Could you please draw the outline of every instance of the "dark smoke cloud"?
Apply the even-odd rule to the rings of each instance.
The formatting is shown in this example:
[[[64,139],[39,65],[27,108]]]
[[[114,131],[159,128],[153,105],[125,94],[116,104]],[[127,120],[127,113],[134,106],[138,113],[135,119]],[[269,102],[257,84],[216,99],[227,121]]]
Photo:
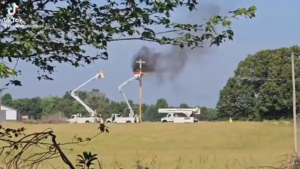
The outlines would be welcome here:
[[[139,70],[139,64],[135,62],[141,59],[146,62],[144,63],[142,67],[142,72],[156,73],[154,74],[160,81],[164,80],[163,77],[168,79],[171,80],[175,78],[184,68],[185,67],[188,60],[188,56],[186,52],[180,48],[179,47],[173,48],[169,51],[167,53],[157,52],[156,53],[154,49],[151,49],[145,46],[143,46],[140,50],[134,57],[132,64],[132,70],[135,71]]]
[[[147,72],[152,72],[151,76],[153,76],[161,83],[165,81],[171,81],[175,79],[187,66],[191,61],[198,61],[210,51],[208,43],[205,43],[203,48],[193,49],[187,48],[183,48],[183,49],[178,46],[170,46],[169,50],[165,50],[162,52],[158,52],[145,46],[140,49],[137,54],[134,55],[132,62],[132,70],[135,71],[139,70],[139,64],[135,62],[141,59],[147,63],[143,64],[142,71]],[[187,23],[185,22],[201,24],[204,18],[208,18],[219,13],[221,8],[217,5],[210,3],[201,3],[203,4],[198,4],[197,11],[191,13],[187,13],[182,22]],[[187,18],[189,18],[187,22]]]

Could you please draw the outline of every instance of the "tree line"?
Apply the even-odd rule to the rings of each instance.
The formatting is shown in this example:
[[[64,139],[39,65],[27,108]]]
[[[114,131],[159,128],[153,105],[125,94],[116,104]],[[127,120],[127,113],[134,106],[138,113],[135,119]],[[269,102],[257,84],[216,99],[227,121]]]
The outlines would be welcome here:
[[[241,61],[238,66],[233,77],[229,78],[226,84],[219,94],[219,100],[215,108],[200,107],[201,111],[200,120],[216,121],[231,119],[236,120],[256,121],[267,120],[291,119],[293,116],[292,110],[293,106],[292,76],[291,53],[300,53],[300,46],[291,46],[293,47],[268,50],[262,50],[252,55],[248,55],[245,60]],[[66,92],[62,97],[47,97],[43,98],[37,97],[33,98],[13,99],[10,94],[3,95],[3,104],[9,106],[16,108],[21,111],[22,115],[28,115],[37,118],[43,115],[49,115],[61,112],[67,117],[79,113],[84,115],[88,114],[84,107],[71,97],[70,92]],[[129,111],[125,102],[120,102],[112,101],[97,89],[93,89],[90,91],[79,91],[78,94],[83,101],[93,109],[94,109],[105,118],[109,117],[115,113],[119,113],[124,116],[128,116]],[[159,98],[156,103],[151,105],[147,104],[143,104],[143,121],[159,121],[164,114],[158,114],[158,108],[165,108],[169,107],[167,99]],[[300,77],[300,59],[296,58],[295,63],[296,91],[300,91],[300,82],[298,77]],[[135,103],[131,100],[129,100],[135,113],[139,113],[139,104]],[[297,110],[299,110],[300,92],[296,92]],[[186,103],[182,103],[176,107],[185,108],[191,107]]]
[[[8,93],[3,96],[2,101],[3,105],[4,105],[18,109],[22,115],[26,115],[30,117],[36,119],[41,117],[55,114],[60,113],[69,118],[73,114],[78,114],[87,115],[89,114],[85,108],[71,96],[70,91],[68,91],[61,97],[55,96],[43,97],[45,98],[37,97],[31,98],[13,99],[12,95]],[[90,91],[78,91],[78,96],[90,107],[94,110],[97,110],[97,113],[102,115],[105,119],[109,117],[113,114],[119,113],[123,116],[129,116],[129,109],[124,101],[119,102],[113,101],[106,97],[106,95],[97,89],[93,89]],[[159,121],[165,114],[158,113],[158,108],[167,108],[169,107],[168,103],[166,99],[161,98],[157,100],[156,104],[142,104],[143,114],[143,121]],[[201,110],[200,120],[217,120],[218,113],[216,109],[204,107],[199,106]],[[135,103],[131,100],[129,101],[135,113],[139,113],[139,104]],[[185,103],[180,104],[176,107],[185,108],[191,107]]]
[[[258,52],[253,55],[248,55],[245,60],[241,61],[238,66],[233,77],[229,78],[224,88],[220,91],[219,100],[215,108],[200,107],[201,111],[200,120],[227,120],[231,118],[235,120],[262,121],[260,120],[285,119],[291,119],[293,114],[292,111],[293,105],[292,98],[293,94],[292,89],[292,71],[290,53],[300,53],[300,46],[293,46],[289,48],[283,48],[271,50],[263,50]],[[71,97],[70,92],[66,92],[62,97],[47,97],[43,98],[37,97],[33,98],[13,99],[10,94],[3,95],[3,104],[9,106],[16,108],[21,111],[22,115],[28,115],[37,118],[43,115],[49,115],[60,112],[69,117],[73,114],[79,113],[84,115],[88,114],[84,107]],[[79,91],[78,94],[83,101],[93,109],[94,109],[105,118],[109,117],[116,112],[126,116],[130,113],[125,102],[118,102],[110,100],[105,94],[96,89],[89,91]],[[165,108],[169,107],[168,103],[166,99],[161,98],[157,100],[156,104],[143,104],[143,121],[158,121],[164,115],[157,112],[159,108]],[[296,91],[300,91],[300,82],[298,77],[300,77],[300,59],[296,58],[295,63]],[[135,112],[139,113],[139,105],[131,100],[129,101]],[[183,103],[177,106],[183,108],[192,107],[185,103]],[[300,103],[300,93],[296,92],[297,103]],[[300,105],[296,104],[298,110],[300,109]]]
[[[241,61],[238,66],[233,77],[229,78],[224,88],[220,91],[219,100],[217,104],[218,114],[220,119],[226,119],[230,117],[237,120],[251,120],[255,121],[277,119],[275,120],[284,119],[289,119],[293,118],[293,101],[292,74],[291,53],[300,54],[300,46],[291,46],[293,47],[275,49],[263,50],[251,55],[248,55],[245,60]],[[297,110],[299,110],[300,94],[298,91],[300,90],[300,83],[299,79],[300,75],[300,60],[295,56],[295,77],[296,95],[297,101],[296,99]]]

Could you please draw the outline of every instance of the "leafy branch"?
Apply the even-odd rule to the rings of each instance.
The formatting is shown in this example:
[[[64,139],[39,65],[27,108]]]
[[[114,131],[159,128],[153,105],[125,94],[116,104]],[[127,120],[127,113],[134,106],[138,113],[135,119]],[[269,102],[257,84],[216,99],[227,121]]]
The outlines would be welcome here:
[[[219,45],[227,39],[232,40],[234,34],[231,28],[231,19],[243,16],[247,18],[251,18],[255,17],[256,7],[244,8],[229,12],[229,16],[214,16],[209,19],[203,24],[189,23],[191,24],[176,23],[171,20],[171,13],[181,8],[186,8],[191,11],[195,10],[198,3],[196,0],[183,1],[181,0],[163,0],[165,1],[143,0],[136,1],[130,0],[123,0],[119,2],[109,0],[103,5],[98,5],[90,1],[74,0],[60,0],[68,5],[65,7],[57,7],[54,9],[47,9],[46,6],[57,6],[58,0],[33,0],[29,1],[17,0],[20,7],[15,17],[23,19],[25,25],[39,25],[39,27],[5,27],[1,24],[0,31],[0,55],[2,59],[11,62],[18,62],[19,60],[31,63],[41,71],[37,79],[42,79],[53,80],[49,75],[55,72],[55,67],[53,63],[67,63],[75,67],[84,66],[84,64],[90,64],[99,59],[108,60],[107,47],[109,43],[119,41],[138,40],[158,43],[162,45],[167,44],[193,48],[198,47],[202,47],[204,41],[209,40],[211,45]],[[2,78],[19,75],[14,68],[9,68],[7,64],[2,63],[3,65],[0,69],[0,74]],[[94,55],[87,54],[84,46],[91,46],[99,52]],[[162,32],[156,32],[152,26],[160,26],[166,30]],[[226,29],[219,33],[215,27],[220,24]],[[0,7],[1,11],[5,11],[9,4],[8,2]],[[9,82],[15,85],[22,85],[20,81],[13,80]],[[169,32],[175,32],[180,36],[170,37]],[[3,12],[0,16],[6,18],[6,12]],[[196,32],[200,32],[202,35],[192,35]]]
[[[87,144],[89,142],[94,138],[101,134],[105,132],[107,133],[109,132],[108,128],[104,124],[100,124],[98,128],[99,132],[92,137],[84,139],[80,137],[74,137],[73,142],[59,143],[57,142],[56,137],[53,130],[49,128],[43,131],[30,134],[25,134],[25,128],[12,129],[10,128],[4,128],[0,125],[0,141],[7,144],[7,145],[0,147],[0,156],[5,155],[3,162],[7,168],[37,168],[48,160],[60,158],[70,169],[75,169],[76,167],[71,162],[65,154],[64,151],[71,151],[74,149],[67,149],[62,146],[69,145],[79,145],[83,143]],[[95,159],[96,155],[91,155],[94,157],[88,161],[87,166],[90,166]],[[31,153],[29,155],[25,154],[29,152]]]

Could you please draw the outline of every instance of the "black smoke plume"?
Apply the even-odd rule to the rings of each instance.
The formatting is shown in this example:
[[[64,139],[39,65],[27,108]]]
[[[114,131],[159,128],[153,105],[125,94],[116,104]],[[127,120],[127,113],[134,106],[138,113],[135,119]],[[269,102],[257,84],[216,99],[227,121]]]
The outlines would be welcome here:
[[[203,48],[190,49],[186,47],[182,48],[178,46],[170,46],[169,50],[165,50],[162,52],[158,52],[145,46],[140,49],[137,54],[134,55],[132,62],[132,71],[139,71],[139,63],[135,63],[141,59],[146,62],[142,67],[142,71],[145,72],[152,73],[151,76],[155,76],[159,82],[174,80],[185,68],[190,62],[199,62],[199,58],[203,57],[210,51],[209,47],[209,43],[204,42]],[[187,22],[201,24],[203,18],[208,18],[214,15],[219,14],[220,10],[220,6],[210,3],[205,3],[207,4],[201,3],[203,4],[198,4],[197,11],[188,14],[189,21]],[[199,34],[198,32],[193,34]],[[186,19],[183,20],[186,21]]]
[[[142,72],[155,73],[151,75],[153,75],[157,76],[161,81],[163,77],[167,78],[172,79],[182,71],[186,64],[188,59],[188,56],[185,51],[179,47],[175,47],[170,50],[169,52],[165,53],[161,53],[157,52],[156,53],[154,49],[151,49],[145,46],[143,46],[135,56],[134,56],[132,64],[132,71],[136,71],[140,70],[138,61],[141,59],[142,60],[146,62],[142,65]]]

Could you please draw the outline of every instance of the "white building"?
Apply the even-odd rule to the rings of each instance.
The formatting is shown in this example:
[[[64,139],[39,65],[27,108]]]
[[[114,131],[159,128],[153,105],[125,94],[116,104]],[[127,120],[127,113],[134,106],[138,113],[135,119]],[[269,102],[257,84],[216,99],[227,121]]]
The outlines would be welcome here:
[[[16,121],[21,119],[20,111],[17,110],[13,108],[6,106],[2,105],[1,107],[0,116],[0,121]]]

